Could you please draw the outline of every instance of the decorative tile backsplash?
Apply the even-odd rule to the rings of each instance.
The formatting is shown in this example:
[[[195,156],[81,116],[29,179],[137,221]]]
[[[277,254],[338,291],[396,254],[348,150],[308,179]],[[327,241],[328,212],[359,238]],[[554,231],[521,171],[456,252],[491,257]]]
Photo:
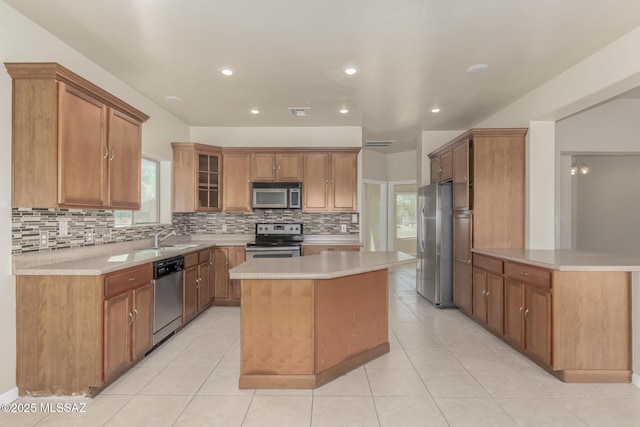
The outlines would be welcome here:
[[[254,234],[256,222],[302,222],[305,234],[359,234],[359,215],[350,213],[304,213],[298,210],[256,210],[251,213],[173,213],[172,225],[139,225],[128,227],[115,227],[113,211],[100,210],[12,208],[12,253],[19,253],[91,246],[120,242],[140,240],[149,238],[159,231],[175,228],[178,234]],[[61,222],[67,224],[67,234],[61,233]],[[41,240],[41,233],[46,234],[46,245]],[[346,227],[346,232],[340,231],[343,223]],[[352,221],[354,214],[356,222]]]

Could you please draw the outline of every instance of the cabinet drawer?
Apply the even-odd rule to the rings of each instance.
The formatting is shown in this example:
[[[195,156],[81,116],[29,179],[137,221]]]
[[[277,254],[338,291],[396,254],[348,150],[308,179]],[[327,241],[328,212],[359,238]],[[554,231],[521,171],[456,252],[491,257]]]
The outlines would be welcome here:
[[[503,274],[503,264],[502,260],[497,259],[476,254],[473,254],[473,263],[474,267],[476,267],[499,274]]]
[[[194,266],[198,264],[199,253],[197,252],[194,252],[184,255],[184,269]]]
[[[198,252],[198,264],[202,264],[206,262],[209,262],[210,258],[210,253],[209,249],[205,250],[202,250]]]
[[[524,282],[543,287],[550,288],[551,286],[551,271],[536,268],[521,264],[507,262],[505,265],[505,273],[509,276]]]
[[[153,278],[152,264],[148,264],[141,266],[132,268],[107,275],[104,282],[105,290],[105,297],[109,297],[126,291],[132,288],[151,282]]]

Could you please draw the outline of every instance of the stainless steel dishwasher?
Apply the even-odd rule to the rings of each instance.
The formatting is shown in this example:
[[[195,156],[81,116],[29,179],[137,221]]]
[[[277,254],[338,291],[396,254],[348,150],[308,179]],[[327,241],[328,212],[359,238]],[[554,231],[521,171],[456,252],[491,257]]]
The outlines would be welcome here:
[[[176,256],[153,263],[154,291],[154,311],[153,334],[153,345],[155,345],[173,333],[182,323],[183,287],[184,256]]]

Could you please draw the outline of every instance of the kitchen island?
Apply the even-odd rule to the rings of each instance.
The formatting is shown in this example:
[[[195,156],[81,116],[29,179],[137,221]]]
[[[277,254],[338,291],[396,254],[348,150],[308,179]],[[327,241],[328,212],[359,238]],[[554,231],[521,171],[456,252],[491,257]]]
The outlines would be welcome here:
[[[240,388],[316,388],[388,352],[388,268],[415,262],[415,258],[401,252],[323,252],[317,255],[280,260],[268,259],[252,260],[230,270],[230,279],[241,279],[241,369],[239,383]]]

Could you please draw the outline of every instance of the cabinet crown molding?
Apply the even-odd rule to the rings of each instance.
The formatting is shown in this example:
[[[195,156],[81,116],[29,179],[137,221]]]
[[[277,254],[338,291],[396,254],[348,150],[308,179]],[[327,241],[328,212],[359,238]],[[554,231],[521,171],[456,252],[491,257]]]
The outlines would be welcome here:
[[[184,147],[192,147],[197,149],[210,150],[219,150],[223,153],[309,153],[313,152],[334,153],[359,153],[362,147],[306,147],[302,148],[294,147],[225,147],[195,142],[172,142],[171,144],[173,148]]]
[[[442,153],[467,140],[474,137],[524,137],[529,129],[527,128],[472,128],[427,155],[431,159],[440,156]]]
[[[43,63],[4,63],[8,73],[13,79],[53,79],[64,83],[70,86],[88,93],[89,94],[109,106],[129,115],[139,121],[144,122],[149,119],[149,116],[132,106],[128,104],[101,88],[63,66],[54,62],[47,62]]]

